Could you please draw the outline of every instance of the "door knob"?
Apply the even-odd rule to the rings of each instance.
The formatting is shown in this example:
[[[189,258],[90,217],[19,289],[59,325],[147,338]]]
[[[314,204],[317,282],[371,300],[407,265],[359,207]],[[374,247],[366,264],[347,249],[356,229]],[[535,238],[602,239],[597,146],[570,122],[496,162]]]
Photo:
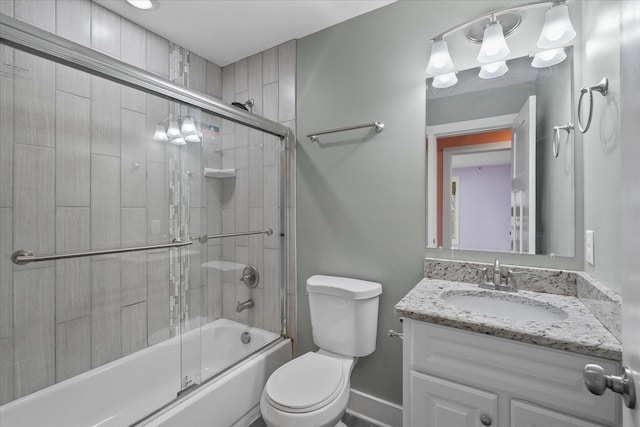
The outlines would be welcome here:
[[[586,364],[583,371],[583,376],[587,389],[592,393],[596,395],[602,395],[605,391],[608,388],[615,392],[623,395],[623,399],[626,406],[631,409],[635,408],[636,400],[635,385],[632,371],[628,368],[624,368],[624,374],[621,376],[606,375],[603,368],[596,364]]]

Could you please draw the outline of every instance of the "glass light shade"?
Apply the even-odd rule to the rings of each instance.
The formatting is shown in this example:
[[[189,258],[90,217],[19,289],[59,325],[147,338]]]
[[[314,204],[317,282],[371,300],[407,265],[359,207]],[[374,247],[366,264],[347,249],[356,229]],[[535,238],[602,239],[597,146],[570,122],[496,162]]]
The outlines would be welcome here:
[[[538,47],[546,49],[556,48],[564,45],[572,40],[576,35],[570,19],[567,5],[563,4],[558,4],[549,9],[546,14],[542,31],[537,42]]]
[[[179,138],[172,139],[172,141],[171,142],[176,145],[185,145],[186,143],[186,141],[184,137],[177,137]]]
[[[168,137],[166,132],[163,126],[161,125],[157,125],[154,134],[153,139],[157,141],[168,141]]]
[[[184,136],[185,135],[193,134],[197,132],[197,129],[194,121],[192,117],[186,116],[183,119],[181,128],[181,132]]]
[[[434,77],[432,85],[437,88],[447,88],[452,86],[456,84],[458,80],[455,73],[453,72]]]
[[[428,74],[435,75],[449,73],[454,70],[454,65],[449,53],[447,42],[441,39],[434,42],[432,46],[431,52],[426,71]]]
[[[201,140],[198,134],[196,133],[193,134],[185,136],[185,140],[188,142],[200,142]]]
[[[557,48],[536,53],[532,62],[531,65],[536,68],[542,68],[552,66],[557,64],[563,61],[567,56],[565,52],[564,48]]]
[[[501,24],[497,22],[492,22],[485,28],[482,45],[477,60],[482,63],[493,63],[506,58],[510,51],[510,50],[506,42]]]
[[[153,7],[151,0],[127,0],[128,3],[136,8],[145,10],[150,9]]]
[[[506,65],[506,61],[502,61],[494,63],[483,65],[479,73],[479,77],[483,79],[490,79],[499,77],[505,74],[508,70],[508,66]]]
[[[167,136],[171,138],[177,138],[182,136],[182,135],[178,126],[178,123],[175,121],[170,121],[169,126],[167,130]]]

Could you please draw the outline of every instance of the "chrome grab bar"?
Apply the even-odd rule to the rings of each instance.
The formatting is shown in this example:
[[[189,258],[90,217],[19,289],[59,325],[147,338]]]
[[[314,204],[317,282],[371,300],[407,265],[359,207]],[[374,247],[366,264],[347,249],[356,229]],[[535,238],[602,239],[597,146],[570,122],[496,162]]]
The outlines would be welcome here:
[[[269,228],[265,230],[254,231],[240,232],[223,234],[213,235],[204,235],[193,237],[192,238],[193,241],[198,240],[201,244],[207,243],[208,239],[213,239],[231,237],[244,236],[261,234],[265,234],[270,237],[273,233],[273,229]]]
[[[559,154],[560,140],[560,130],[564,130],[568,133],[567,137],[574,128],[574,124],[570,122],[565,125],[561,126],[553,126],[553,136],[552,147],[553,153],[555,158],[557,158]]]
[[[335,133],[364,128],[371,127],[375,127],[376,133],[381,133],[384,129],[384,123],[376,121],[375,122],[364,124],[351,126],[329,130],[316,132],[306,135],[312,142],[317,143],[319,139],[318,136],[326,134]]]
[[[592,86],[586,86],[581,89],[578,104],[578,109],[577,113],[578,125],[579,129],[582,133],[586,133],[590,127],[592,119],[593,107],[593,91],[601,92],[602,96],[606,96],[608,92],[608,84],[609,82],[607,77],[604,77],[599,84]],[[590,107],[587,121],[586,126],[582,126],[581,111],[582,101],[585,94],[589,94],[589,103]]]
[[[173,248],[192,245],[193,241],[183,241],[175,238],[172,243],[152,245],[146,246],[115,249],[99,250],[65,254],[41,256],[35,256],[30,250],[16,250],[11,256],[11,260],[14,264],[21,265],[25,265],[34,262],[39,262],[84,257],[102,255],[125,253],[158,249]]]

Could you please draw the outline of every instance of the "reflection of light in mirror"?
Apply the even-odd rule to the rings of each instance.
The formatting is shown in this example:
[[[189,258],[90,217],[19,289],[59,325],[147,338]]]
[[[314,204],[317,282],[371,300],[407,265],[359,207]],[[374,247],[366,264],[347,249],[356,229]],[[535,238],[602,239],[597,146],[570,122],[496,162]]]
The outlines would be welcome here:
[[[146,10],[151,9],[153,6],[151,0],[127,0],[128,3],[135,7],[139,9]]]
[[[452,86],[456,84],[458,80],[455,73],[449,73],[434,77],[432,85],[437,88],[447,88]]]
[[[173,139],[172,140],[171,142],[176,145],[185,145],[186,143],[186,142],[185,138],[181,137]]]
[[[503,61],[494,63],[491,64],[483,65],[479,73],[479,77],[483,79],[490,79],[499,77],[505,74],[508,70],[508,66],[506,65],[506,61]]]
[[[434,42],[431,52],[430,58],[427,67],[426,72],[433,75],[449,73],[453,71],[454,65],[450,56],[447,43],[445,40],[441,39]]]
[[[558,48],[536,53],[532,62],[531,65],[536,68],[542,68],[552,66],[557,64],[565,60],[567,56],[565,52],[564,48]]]
[[[154,134],[153,139],[157,141],[168,141],[168,137],[162,125],[157,125]]]
[[[477,60],[482,63],[490,63],[499,61],[505,58],[509,54],[510,50],[505,40],[502,25],[498,22],[494,22],[485,27],[482,45]]]
[[[185,135],[193,134],[197,132],[196,126],[194,121],[192,117],[185,116],[182,122],[181,132],[184,136]]]
[[[563,4],[557,4],[546,12],[544,24],[539,38],[536,45],[541,48],[554,48],[559,47],[571,41],[576,35],[570,19],[567,5]]]
[[[196,133],[194,134],[193,134],[185,136],[185,140],[188,142],[200,142],[201,140],[198,134]]]
[[[167,132],[168,137],[173,138],[181,137],[182,136],[180,132],[180,130],[176,121],[170,121],[170,123]]]

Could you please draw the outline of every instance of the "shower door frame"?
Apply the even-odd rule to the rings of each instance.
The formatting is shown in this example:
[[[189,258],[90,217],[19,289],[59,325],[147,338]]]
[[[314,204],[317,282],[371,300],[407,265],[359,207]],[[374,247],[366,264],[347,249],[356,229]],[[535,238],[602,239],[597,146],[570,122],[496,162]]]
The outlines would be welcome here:
[[[279,158],[279,198],[280,246],[281,250],[279,287],[281,328],[279,341],[287,337],[287,303],[289,246],[287,240],[289,220],[287,210],[288,203],[289,161],[288,152],[291,134],[289,128],[278,123],[226,104],[214,97],[178,85],[151,73],[27,23],[0,13],[0,41],[7,45],[97,76],[174,101],[191,105],[222,118],[278,137],[281,148]],[[206,379],[198,384],[202,386],[230,369],[234,364],[221,372]],[[276,342],[270,342],[247,357],[274,345]],[[179,395],[188,394],[198,388],[197,387]]]

